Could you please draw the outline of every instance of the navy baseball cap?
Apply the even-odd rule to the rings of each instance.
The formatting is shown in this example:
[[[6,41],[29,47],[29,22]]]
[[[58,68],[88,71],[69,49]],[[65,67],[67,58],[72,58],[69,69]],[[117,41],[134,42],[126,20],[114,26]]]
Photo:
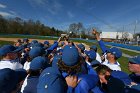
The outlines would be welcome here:
[[[85,46],[82,44],[78,44],[77,47],[81,49],[83,52],[85,50]]]
[[[58,51],[57,49],[57,53],[63,52],[63,49],[59,49]]]
[[[120,58],[122,55],[122,51],[119,49],[115,47],[113,47],[109,49],[108,52],[113,53],[111,54],[115,55],[116,58]]]
[[[32,44],[38,43],[38,41],[36,40],[32,40],[31,43]]]
[[[132,58],[129,58],[129,62],[135,63],[136,64],[140,64],[140,55],[136,56]]]
[[[23,41],[24,42],[28,42],[30,40],[28,38],[24,38]]]
[[[37,57],[36,57],[32,60],[30,65],[30,69],[35,70],[44,69],[49,66],[48,62],[47,61],[44,57],[39,56]]]
[[[71,46],[67,45],[63,48],[62,58],[62,62],[63,61],[65,65],[69,66],[73,66],[77,64],[79,60],[79,54],[77,48],[75,46]]]
[[[18,52],[24,48],[22,47],[15,47],[12,45],[5,45],[1,47],[0,50],[0,56],[6,55],[8,53],[14,52]]]
[[[85,51],[85,53],[90,59],[95,60],[96,58],[96,52],[93,50],[88,50],[90,51]]]
[[[49,45],[49,41],[44,41],[44,45],[45,44]]]
[[[31,58],[34,58],[38,56],[43,56],[41,55],[45,54],[45,52],[44,48],[38,47],[34,47],[30,50],[29,55]]]
[[[43,44],[39,42],[40,43],[36,43],[32,46],[35,47],[39,47],[43,48],[44,46],[44,44]]]
[[[93,45],[89,47],[91,48],[89,49],[92,49],[96,51],[97,51],[97,46]]]
[[[30,47],[34,47],[35,44],[39,42],[36,40],[32,40],[30,44]]]
[[[25,79],[25,78],[27,75],[26,71],[21,71],[23,70],[18,71],[12,70],[8,68],[4,68],[6,69],[1,69],[0,72],[0,93],[10,93],[14,90],[16,89],[18,83]]]
[[[39,78],[39,81],[37,87],[37,93],[66,93],[67,90],[65,89],[67,89],[66,86],[65,80],[63,80],[63,78],[60,74],[60,72],[52,67],[49,67],[45,69],[41,74]]]
[[[17,47],[14,47],[17,49],[13,51],[15,52],[19,52],[23,51],[26,47],[25,45],[21,45]]]

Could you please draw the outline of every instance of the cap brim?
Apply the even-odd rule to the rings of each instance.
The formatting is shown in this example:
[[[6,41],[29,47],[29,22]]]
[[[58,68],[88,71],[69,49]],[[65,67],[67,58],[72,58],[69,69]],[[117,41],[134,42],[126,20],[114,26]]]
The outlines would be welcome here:
[[[96,50],[98,48],[96,47],[88,47],[91,49]]]
[[[22,45],[23,46],[18,47],[13,51],[11,52],[20,52],[21,51],[26,47]]]
[[[11,52],[19,52],[23,49],[17,49],[13,51]]]
[[[136,63],[137,65],[137,62],[132,58],[127,59],[130,61],[128,62]]]

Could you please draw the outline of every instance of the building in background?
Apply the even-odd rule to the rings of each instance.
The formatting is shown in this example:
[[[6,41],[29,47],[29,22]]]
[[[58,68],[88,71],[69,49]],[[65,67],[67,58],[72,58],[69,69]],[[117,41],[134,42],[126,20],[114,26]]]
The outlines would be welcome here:
[[[123,39],[128,38],[126,39],[132,40],[133,38],[133,34],[126,32],[101,32],[100,37],[103,39]]]

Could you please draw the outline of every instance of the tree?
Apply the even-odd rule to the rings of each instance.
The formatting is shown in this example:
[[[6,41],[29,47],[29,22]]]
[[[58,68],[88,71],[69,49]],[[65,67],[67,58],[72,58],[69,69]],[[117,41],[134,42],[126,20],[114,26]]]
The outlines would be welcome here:
[[[51,29],[51,35],[54,35],[55,37],[56,31],[54,27],[53,26]]]
[[[0,15],[0,33],[6,33],[7,29],[7,20],[2,17],[4,16]]]
[[[88,37],[85,33],[85,31],[81,31],[81,37],[84,38],[84,39]]]
[[[82,23],[79,22],[77,25],[78,29],[78,34],[79,32],[78,36],[79,34],[81,39],[83,33],[83,37],[85,34],[85,28]]]
[[[26,20],[28,21],[22,20],[22,19],[18,17],[6,19],[2,16],[0,14],[0,33],[13,34],[20,34],[35,35],[57,35],[57,36],[61,34],[61,33],[65,33],[63,31],[57,30],[53,27],[51,28],[47,26],[46,26],[39,21],[40,20],[34,21],[32,19]]]
[[[129,38],[129,33],[127,32],[125,32],[122,34],[123,42],[124,43],[129,40],[128,36]]]
[[[78,37],[79,35],[81,39],[81,35],[82,31],[85,31],[85,28],[81,22],[78,23],[73,23],[69,25],[69,27],[68,31],[70,32],[70,31],[77,35]]]
[[[69,27],[68,31],[72,31],[73,33],[77,34],[77,24],[75,23],[73,23],[69,25]]]

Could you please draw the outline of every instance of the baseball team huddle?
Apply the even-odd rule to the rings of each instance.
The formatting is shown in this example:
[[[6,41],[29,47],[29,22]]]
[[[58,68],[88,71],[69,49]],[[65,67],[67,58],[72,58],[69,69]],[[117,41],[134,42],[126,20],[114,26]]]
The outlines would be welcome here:
[[[42,43],[36,40],[32,40],[30,43],[28,38],[20,39],[13,45],[4,45],[0,47],[0,58],[1,56],[0,65],[0,93],[140,93],[140,55],[133,57],[128,59],[128,68],[131,74],[126,73],[121,70],[120,64],[118,60],[122,57],[122,52],[119,48],[113,47],[109,48],[105,46],[104,41],[102,41],[100,37],[98,32],[94,29],[93,29],[92,33],[96,38],[99,45],[102,51],[102,55],[98,54],[98,49],[96,45],[91,45],[89,49],[86,49],[84,43],[76,44],[71,41],[66,37],[61,37],[51,45],[47,40]]]

